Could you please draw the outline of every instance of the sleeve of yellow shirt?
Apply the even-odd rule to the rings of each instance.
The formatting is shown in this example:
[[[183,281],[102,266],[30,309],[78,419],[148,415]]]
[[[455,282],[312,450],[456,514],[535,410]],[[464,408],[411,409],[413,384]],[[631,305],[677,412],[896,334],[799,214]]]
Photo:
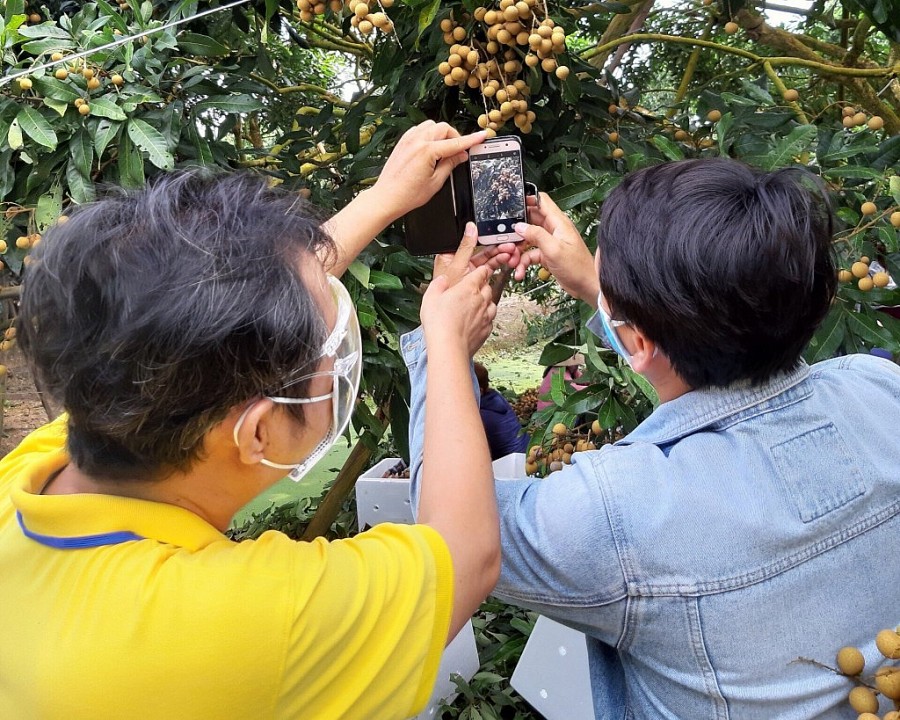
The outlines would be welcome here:
[[[32,457],[36,454],[44,454],[65,449],[67,436],[67,424],[68,418],[66,414],[62,414],[53,421],[38,428],[25,437],[19,445],[0,460],[0,488],[9,483],[16,474],[19,468],[30,463]]]
[[[278,717],[331,718],[407,718],[421,711],[431,694],[448,630],[452,607],[452,566],[448,549],[439,534],[427,526],[383,524],[354,538],[334,542],[316,541],[309,549],[318,555],[317,561],[297,568],[296,596],[297,616],[289,631]]]

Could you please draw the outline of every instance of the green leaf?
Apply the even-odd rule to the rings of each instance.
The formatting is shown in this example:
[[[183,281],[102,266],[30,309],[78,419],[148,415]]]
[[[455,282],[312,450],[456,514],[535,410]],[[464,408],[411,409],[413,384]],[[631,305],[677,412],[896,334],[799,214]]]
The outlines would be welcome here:
[[[184,32],[178,38],[178,47],[193,55],[207,57],[220,57],[228,54],[232,51],[228,47],[206,35],[194,33]]]
[[[20,110],[16,118],[22,130],[27,135],[33,140],[39,144],[53,151],[58,146],[58,140],[55,132],[47,120],[35,109],[28,106],[23,106]]]
[[[19,122],[17,118],[11,122],[7,135],[7,139],[9,147],[14,150],[17,150],[22,148],[24,144],[23,134]]]
[[[625,374],[641,391],[654,407],[658,406],[659,400],[657,392],[650,382],[644,377],[638,373],[634,372],[630,367],[623,367]]]
[[[118,166],[120,184],[126,187],[140,187],[144,184],[145,180],[142,154],[134,145],[128,133],[123,134],[119,145]]]
[[[62,211],[62,200],[61,189],[58,183],[54,184],[50,192],[41,196],[38,200],[36,205],[34,218],[37,231],[41,233],[48,227],[56,222]]]
[[[872,168],[859,165],[849,165],[845,166],[827,169],[822,173],[825,177],[833,179],[857,179],[868,180],[879,179],[883,177],[883,173]]]
[[[560,209],[564,210],[570,210],[591,199],[597,187],[597,182],[591,180],[589,181],[579,181],[563,186],[553,193],[553,199]]]
[[[70,154],[72,161],[75,165],[80,173],[86,178],[90,178],[93,160],[93,146],[90,134],[84,127],[70,138],[69,146]]]
[[[67,39],[45,38],[25,43],[21,46],[23,50],[33,55],[39,55],[58,50],[72,50],[76,48],[75,43]]]
[[[552,375],[551,380],[550,396],[555,405],[561,406],[565,405],[566,393],[565,369],[561,368],[557,370],[551,370]]]
[[[358,260],[354,260],[347,269],[353,277],[364,287],[368,287],[370,280],[370,268]]]
[[[68,103],[72,103],[83,95],[70,83],[63,82],[53,77],[46,76],[41,78],[35,78],[33,81],[33,86],[36,92],[46,98],[50,98]]]
[[[49,37],[61,39],[71,39],[70,33],[53,22],[45,22],[40,24],[20,27],[18,31],[21,36],[32,38],[42,38]]]
[[[42,102],[42,104],[57,113],[60,117],[64,116],[70,105],[64,101],[58,100],[51,98],[45,97]]]
[[[673,142],[664,136],[657,133],[652,136],[651,140],[652,144],[660,150],[665,158],[672,161],[682,160],[685,157],[683,151]]]
[[[72,160],[66,165],[66,177],[69,194],[74,202],[80,204],[92,201],[95,197],[94,187],[92,182],[80,172]]]
[[[93,134],[94,138],[94,146],[98,160],[103,154],[108,145],[119,132],[122,124],[118,122],[113,122],[107,119],[100,119]]]
[[[804,357],[808,363],[813,364],[833,357],[843,341],[845,333],[844,316],[846,312],[840,304],[836,303],[831,308],[826,318],[815,333],[804,353]]]
[[[90,100],[91,115],[117,121],[124,121],[128,118],[124,111],[111,100],[105,97],[97,97]]]
[[[864,341],[864,344],[871,346],[885,346],[889,347],[896,344],[889,332],[879,325],[875,319],[869,315],[855,312],[849,312],[846,317],[848,330],[853,334]]]
[[[235,95],[231,96],[220,96],[209,98],[198,103],[194,109],[196,113],[202,112],[203,110],[216,109],[231,113],[244,113],[257,111],[264,107],[263,103],[257,98],[247,95]]]
[[[896,204],[900,205],[900,176],[896,175],[892,175],[889,180],[889,190]]]
[[[150,162],[157,167],[164,170],[172,170],[174,166],[174,157],[168,150],[166,141],[163,135],[145,121],[133,117],[127,124],[127,134],[137,147],[148,153]]]
[[[787,137],[783,138],[760,162],[762,169],[769,171],[791,164],[793,158],[809,148],[815,141],[818,129],[812,125],[800,125],[792,130]]]
[[[420,10],[418,21],[418,37],[421,37],[425,30],[431,26],[439,9],[441,4],[440,0],[433,0]]]
[[[403,286],[402,281],[400,278],[392,274],[377,270],[370,270],[369,285],[373,288],[383,290],[402,290]]]

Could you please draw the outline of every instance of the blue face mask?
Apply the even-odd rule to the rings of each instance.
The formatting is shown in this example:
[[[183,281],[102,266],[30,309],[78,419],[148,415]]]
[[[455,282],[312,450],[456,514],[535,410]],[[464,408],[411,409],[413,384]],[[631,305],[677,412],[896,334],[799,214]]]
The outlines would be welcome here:
[[[614,351],[623,358],[628,365],[632,368],[632,356],[625,348],[618,335],[616,328],[628,324],[624,321],[611,319],[603,307],[602,289],[599,293],[597,310],[586,322],[586,328],[599,338],[605,347]]]

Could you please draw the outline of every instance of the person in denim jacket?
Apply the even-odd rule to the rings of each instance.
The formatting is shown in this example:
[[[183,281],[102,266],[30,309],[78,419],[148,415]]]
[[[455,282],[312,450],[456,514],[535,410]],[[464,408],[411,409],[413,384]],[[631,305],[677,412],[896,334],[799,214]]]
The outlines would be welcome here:
[[[856,717],[845,700],[854,682],[815,663],[834,666],[835,652],[843,645],[857,645],[865,655],[867,677],[885,662],[873,643],[878,631],[900,623],[900,449],[894,425],[900,414],[900,367],[871,355],[850,355],[807,366],[800,354],[834,302],[836,274],[831,254],[832,218],[826,197],[811,175],[795,168],[766,174],[725,159],[679,161],[631,173],[603,204],[595,261],[569,219],[546,196],[518,231],[527,241],[514,259],[518,280],[528,265],[541,262],[569,293],[598,309],[588,325],[656,387],[661,402],[652,414],[623,440],[573,456],[572,464],[544,479],[526,478],[496,483],[503,552],[501,576],[494,595],[538,612],[586,633],[596,718],[603,719],[759,720]],[[423,336],[416,330],[401,341],[413,387],[411,426],[413,501],[422,469],[422,428],[427,364]]]

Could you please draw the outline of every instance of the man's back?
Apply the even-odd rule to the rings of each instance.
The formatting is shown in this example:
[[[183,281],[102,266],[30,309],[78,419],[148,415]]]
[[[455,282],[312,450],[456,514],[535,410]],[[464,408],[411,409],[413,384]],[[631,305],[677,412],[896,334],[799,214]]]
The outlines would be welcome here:
[[[665,404],[617,446],[575,456],[574,466],[543,480],[498,483],[504,563],[497,594],[584,630],[588,634],[597,717],[662,718],[838,718],[855,716],[845,701],[852,682],[813,663],[832,664],[840,645],[859,645],[867,659],[868,676],[882,659],[873,644],[877,631],[900,623],[896,602],[900,568],[893,562],[900,544],[900,455],[890,422],[900,414],[900,368],[877,359],[854,355],[783,375],[764,385],[692,392]]]

